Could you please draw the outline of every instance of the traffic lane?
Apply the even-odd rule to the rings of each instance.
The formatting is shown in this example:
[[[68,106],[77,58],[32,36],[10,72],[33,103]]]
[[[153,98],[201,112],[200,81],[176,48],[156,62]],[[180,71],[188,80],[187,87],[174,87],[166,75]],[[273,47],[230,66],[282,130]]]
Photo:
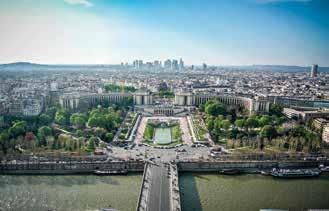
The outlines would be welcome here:
[[[153,165],[152,166],[151,172],[152,176],[151,177],[152,179],[148,206],[148,210],[153,211],[166,211],[170,210],[170,200],[169,187],[168,170],[166,166],[162,164],[159,164],[159,166]]]

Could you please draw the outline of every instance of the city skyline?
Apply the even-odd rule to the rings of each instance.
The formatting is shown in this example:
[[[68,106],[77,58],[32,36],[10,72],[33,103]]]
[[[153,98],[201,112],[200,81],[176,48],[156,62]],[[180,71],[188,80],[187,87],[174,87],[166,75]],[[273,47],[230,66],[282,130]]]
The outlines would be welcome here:
[[[0,38],[0,44],[3,48],[0,52],[0,63],[7,63],[23,61],[46,64],[118,64],[122,62],[130,62],[138,58],[145,61],[159,60],[164,61],[168,58],[183,58],[186,65],[192,64],[227,65],[242,65],[261,64],[309,66],[314,63],[323,66],[329,66],[327,59],[329,47],[326,41],[326,37],[329,31],[329,15],[325,13],[329,6],[326,1],[316,0],[243,0],[234,2],[228,1],[215,2],[211,1],[183,1],[177,2],[169,1],[165,3],[157,1],[125,1],[79,0],[41,1],[37,0],[13,1],[4,0],[0,2],[1,19],[0,26],[4,29]]]

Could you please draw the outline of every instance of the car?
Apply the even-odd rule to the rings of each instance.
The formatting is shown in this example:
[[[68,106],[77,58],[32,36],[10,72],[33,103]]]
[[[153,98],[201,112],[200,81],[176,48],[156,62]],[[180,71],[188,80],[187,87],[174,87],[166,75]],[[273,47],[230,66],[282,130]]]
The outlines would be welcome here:
[[[317,159],[315,160],[320,161],[325,161],[329,159],[326,157],[317,157]]]
[[[112,151],[111,147],[107,146],[106,149],[108,152],[113,152],[113,149]]]
[[[304,161],[315,161],[318,160],[314,157],[304,157]]]

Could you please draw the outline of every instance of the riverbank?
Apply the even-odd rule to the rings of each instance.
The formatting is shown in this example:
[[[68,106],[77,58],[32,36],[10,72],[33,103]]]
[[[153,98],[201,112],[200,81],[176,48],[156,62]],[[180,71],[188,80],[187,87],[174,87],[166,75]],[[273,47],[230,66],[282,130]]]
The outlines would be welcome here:
[[[124,171],[132,173],[135,172],[143,173],[145,162],[143,161],[119,161],[97,162],[30,162],[24,161],[20,162],[14,162],[0,163],[0,174],[32,174],[36,175],[41,174],[51,175],[62,174],[92,174],[96,171]],[[217,172],[223,169],[235,169],[249,173],[258,173],[262,170],[266,170],[274,168],[317,168],[320,164],[324,164],[325,166],[329,166],[329,161],[256,161],[218,161],[214,162],[206,161],[187,161],[185,162],[177,162],[179,172]]]

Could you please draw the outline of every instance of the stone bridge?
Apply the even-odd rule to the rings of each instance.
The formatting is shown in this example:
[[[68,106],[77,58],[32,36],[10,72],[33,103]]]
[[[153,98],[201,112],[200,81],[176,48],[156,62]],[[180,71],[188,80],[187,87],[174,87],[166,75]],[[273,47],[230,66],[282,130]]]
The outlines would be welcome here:
[[[172,164],[166,163],[160,163],[156,164],[146,163],[144,171],[140,194],[136,210],[139,211],[181,211],[180,202],[180,196],[178,182],[178,171],[177,166]]]

